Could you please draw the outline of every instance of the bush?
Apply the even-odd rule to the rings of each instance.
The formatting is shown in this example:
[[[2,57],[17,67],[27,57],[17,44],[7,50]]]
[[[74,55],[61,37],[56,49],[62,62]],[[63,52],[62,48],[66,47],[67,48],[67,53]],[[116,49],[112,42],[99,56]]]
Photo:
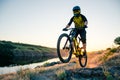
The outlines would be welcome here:
[[[117,52],[117,48],[114,48],[110,49],[110,52],[114,53]]]
[[[115,37],[114,43],[120,46],[120,36],[116,38]]]

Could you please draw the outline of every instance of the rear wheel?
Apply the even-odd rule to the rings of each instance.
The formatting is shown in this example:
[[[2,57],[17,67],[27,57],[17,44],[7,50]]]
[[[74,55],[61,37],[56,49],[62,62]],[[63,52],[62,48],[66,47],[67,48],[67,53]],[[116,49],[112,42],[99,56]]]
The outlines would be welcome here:
[[[79,55],[79,62],[81,67],[85,67],[87,64],[87,54],[85,52],[84,55]]]
[[[57,53],[59,58],[61,62],[66,63],[70,61],[72,54],[72,47],[70,37],[69,38],[68,34],[64,34],[66,33],[63,34],[62,33],[58,39],[57,46]]]

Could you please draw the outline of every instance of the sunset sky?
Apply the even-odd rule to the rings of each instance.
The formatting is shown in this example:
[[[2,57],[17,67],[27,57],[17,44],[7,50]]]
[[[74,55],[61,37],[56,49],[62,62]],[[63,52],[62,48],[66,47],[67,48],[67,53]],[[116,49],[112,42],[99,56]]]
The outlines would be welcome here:
[[[4,40],[16,42],[32,44],[39,45],[56,48],[57,40],[60,34],[63,33],[62,29],[66,26],[70,19],[73,15],[72,8],[77,5],[81,7],[81,11],[83,15],[85,15],[88,20],[87,36],[87,49],[88,51],[105,49],[105,48],[110,47],[112,47],[114,39],[119,36],[120,36],[120,0],[0,0],[0,40]],[[75,27],[73,23],[71,27]]]

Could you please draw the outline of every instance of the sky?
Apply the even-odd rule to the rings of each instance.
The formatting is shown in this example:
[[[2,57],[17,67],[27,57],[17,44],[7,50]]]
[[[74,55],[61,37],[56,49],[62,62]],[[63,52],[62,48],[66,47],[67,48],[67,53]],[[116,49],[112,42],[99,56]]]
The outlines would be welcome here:
[[[60,34],[65,33],[62,30],[68,23],[70,19],[73,15],[72,8],[75,6],[80,6],[82,15],[85,15],[88,21],[88,28],[86,29],[87,33],[87,50],[89,51],[105,49],[114,45],[114,42],[113,42],[116,37],[120,36],[120,0],[0,0],[0,40],[4,40],[9,41],[24,43],[39,45],[45,46],[48,47],[56,48],[58,38]],[[71,27],[74,27],[74,24],[72,24]]]

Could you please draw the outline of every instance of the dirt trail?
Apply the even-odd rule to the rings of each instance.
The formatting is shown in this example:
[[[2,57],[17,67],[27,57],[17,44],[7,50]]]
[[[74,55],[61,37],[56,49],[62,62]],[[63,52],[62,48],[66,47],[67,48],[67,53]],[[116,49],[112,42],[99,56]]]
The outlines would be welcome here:
[[[93,53],[95,54],[90,54],[88,55],[88,59],[87,68],[94,68],[99,66],[99,65],[96,60],[97,60],[97,59],[99,55],[100,54],[97,54]]]

